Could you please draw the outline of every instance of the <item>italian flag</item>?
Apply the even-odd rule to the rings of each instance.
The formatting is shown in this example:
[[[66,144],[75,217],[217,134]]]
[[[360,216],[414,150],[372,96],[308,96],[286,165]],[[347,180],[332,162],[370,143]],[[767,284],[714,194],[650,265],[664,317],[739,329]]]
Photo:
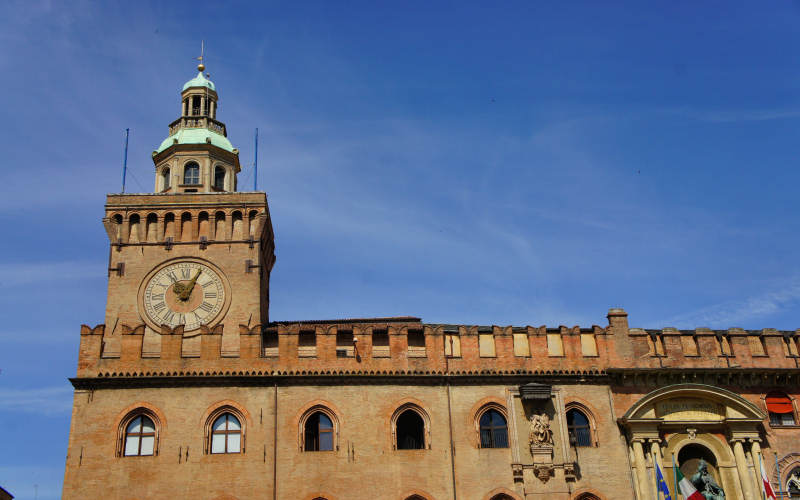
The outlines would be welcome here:
[[[769,480],[766,472],[763,465],[763,462],[759,461],[760,469],[761,473],[762,487],[762,492],[767,500],[777,500],[777,498]]]
[[[705,500],[705,498],[700,494],[689,480],[684,477],[679,468],[675,468],[677,475],[678,485],[680,492],[683,496],[685,500]]]

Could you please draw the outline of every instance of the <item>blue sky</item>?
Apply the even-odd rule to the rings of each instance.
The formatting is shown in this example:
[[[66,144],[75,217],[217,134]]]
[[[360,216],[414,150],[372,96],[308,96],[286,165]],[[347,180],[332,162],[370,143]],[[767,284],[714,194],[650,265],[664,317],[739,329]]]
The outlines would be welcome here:
[[[103,321],[108,243],[100,222],[105,193],[120,191],[124,128],[131,127],[128,192],[153,190],[151,155],[179,113],[179,89],[193,75],[201,39],[207,43],[207,67],[221,94],[219,113],[244,164],[239,186],[252,186],[253,129],[260,127],[259,187],[268,193],[276,233],[277,261],[272,277],[270,318],[283,320],[416,314],[428,322],[516,325],[603,324],[608,307],[626,307],[634,327],[797,328],[800,287],[797,153],[800,136],[800,5],[796,2],[554,2],[284,2],[122,2],[118,3],[13,1],[0,6],[3,184],[0,188],[0,294],[3,325],[0,333],[0,484],[20,498],[59,498],[68,431],[72,392],[66,378],[75,373],[80,324]]]

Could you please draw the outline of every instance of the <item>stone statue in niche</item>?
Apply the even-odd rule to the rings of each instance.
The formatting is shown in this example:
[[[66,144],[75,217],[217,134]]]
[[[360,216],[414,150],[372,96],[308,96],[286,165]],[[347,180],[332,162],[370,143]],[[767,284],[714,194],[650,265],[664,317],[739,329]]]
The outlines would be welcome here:
[[[545,412],[531,415],[530,420],[529,442],[530,448],[553,447],[553,433],[550,427],[549,418]]]
[[[800,468],[796,468],[792,470],[786,483],[786,487],[788,491],[792,496],[796,495],[800,496]]]
[[[692,476],[690,480],[698,491],[707,500],[725,500],[725,494],[722,488],[717,483],[709,472],[707,464],[705,460],[701,459],[698,464],[698,471]]]

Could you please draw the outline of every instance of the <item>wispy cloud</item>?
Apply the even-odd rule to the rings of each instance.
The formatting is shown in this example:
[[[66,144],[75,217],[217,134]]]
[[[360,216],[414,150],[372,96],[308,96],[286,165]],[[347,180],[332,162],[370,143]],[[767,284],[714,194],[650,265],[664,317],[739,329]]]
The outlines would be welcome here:
[[[677,107],[673,108],[663,109],[659,111],[671,114],[683,115],[701,121],[718,123],[752,122],[776,120],[791,119],[800,117],[800,109],[794,108],[736,109],[707,109],[684,107]]]
[[[72,406],[72,387],[67,385],[25,389],[0,388],[0,411],[43,414],[55,414],[68,413]]]
[[[774,283],[772,290],[748,297],[729,301],[692,311],[667,319],[663,325],[691,328],[702,326],[721,328],[736,326],[741,322],[755,318],[768,316],[800,305],[800,275],[796,275],[783,282]]]

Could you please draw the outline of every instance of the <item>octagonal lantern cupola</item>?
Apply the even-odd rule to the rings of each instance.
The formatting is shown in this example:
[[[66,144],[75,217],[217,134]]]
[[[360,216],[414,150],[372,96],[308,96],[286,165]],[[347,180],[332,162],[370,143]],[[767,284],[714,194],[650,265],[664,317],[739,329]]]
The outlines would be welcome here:
[[[241,171],[237,150],[228,139],[225,124],[217,120],[218,96],[214,83],[209,79],[209,75],[203,73],[205,67],[202,63],[197,66],[198,75],[185,83],[181,92],[181,117],[169,124],[169,135],[152,154],[155,167],[155,193],[207,193],[236,191],[237,183],[237,174]]]

